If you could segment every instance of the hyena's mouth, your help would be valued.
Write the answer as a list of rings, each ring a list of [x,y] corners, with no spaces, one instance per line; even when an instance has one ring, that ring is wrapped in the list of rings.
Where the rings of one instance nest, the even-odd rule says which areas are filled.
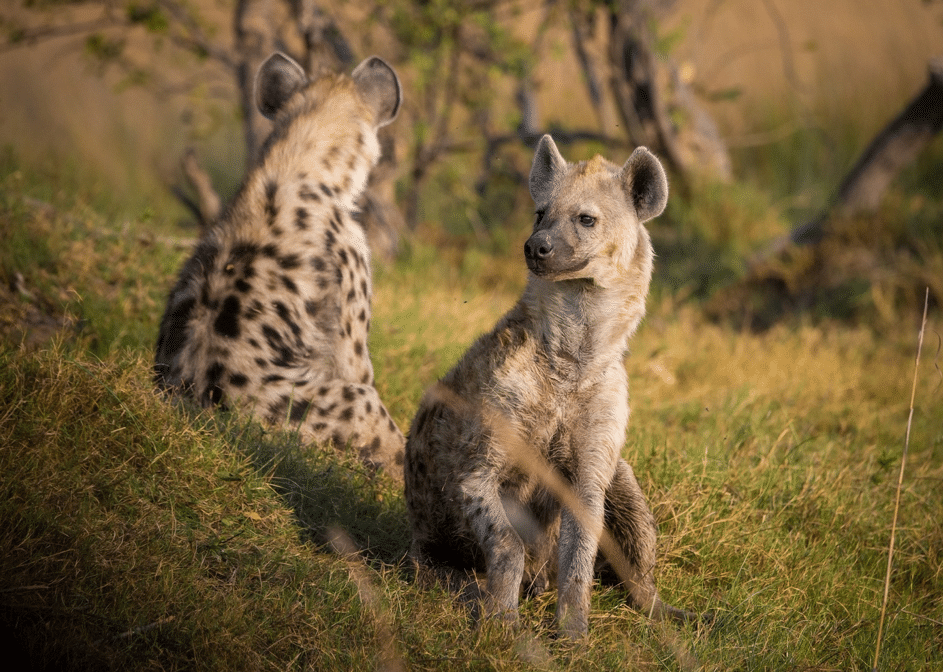
[[[588,264],[590,260],[584,260],[568,266],[561,266],[556,258],[539,259],[528,256],[526,262],[528,268],[535,276],[551,279],[556,276],[566,276],[571,277],[584,269]]]

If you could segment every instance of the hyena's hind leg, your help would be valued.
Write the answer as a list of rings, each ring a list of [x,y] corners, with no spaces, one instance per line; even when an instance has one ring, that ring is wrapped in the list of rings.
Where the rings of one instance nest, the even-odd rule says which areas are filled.
[[[282,420],[297,425],[306,440],[319,443],[333,442],[338,449],[349,445],[365,463],[376,468],[381,467],[398,482],[403,480],[405,438],[391,417],[373,386],[338,380],[328,380],[295,384],[283,411]]]
[[[629,593],[629,602],[633,607],[657,620],[671,619],[683,622],[696,621],[699,615],[673,607],[662,601],[656,589],[652,571],[655,565],[657,527],[631,466],[623,459],[619,459],[616,474],[606,494],[605,509],[605,525],[623,556],[603,563],[600,569],[605,578],[613,580]]]

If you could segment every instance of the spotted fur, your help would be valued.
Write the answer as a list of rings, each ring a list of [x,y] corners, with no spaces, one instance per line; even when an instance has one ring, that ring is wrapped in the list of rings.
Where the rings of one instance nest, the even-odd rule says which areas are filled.
[[[642,147],[621,167],[600,158],[574,165],[565,162],[549,135],[538,143],[529,185],[537,207],[537,218],[524,250],[530,277],[522,298],[425,396],[412,423],[406,446],[405,492],[413,536],[412,555],[422,570],[458,588],[467,569],[487,572],[484,602],[487,612],[515,622],[521,587],[538,591],[555,579],[558,587],[557,622],[564,635],[579,636],[587,631],[590,592],[601,539],[606,540],[606,556],[634,606],[656,617],[691,615],[662,603],[651,574],[655,563],[656,526],[631,467],[621,456],[629,417],[627,376],[623,360],[628,340],[643,317],[654,255],[643,222],[661,213],[667,198],[667,181],[659,161]]]
[[[256,87],[259,109],[273,120],[273,129],[258,160],[218,223],[206,233],[185,265],[169,297],[158,335],[154,373],[159,388],[191,397],[204,406],[222,405],[246,412],[272,424],[294,424],[308,440],[352,447],[367,464],[384,467],[396,479],[402,476],[404,438],[377,394],[368,346],[372,293],[370,255],[363,228],[354,220],[355,205],[380,154],[377,130],[395,118],[400,102],[400,87],[395,72],[379,58],[366,59],[350,76],[328,75],[309,82],[300,66],[282,54],[274,54],[260,69]]]

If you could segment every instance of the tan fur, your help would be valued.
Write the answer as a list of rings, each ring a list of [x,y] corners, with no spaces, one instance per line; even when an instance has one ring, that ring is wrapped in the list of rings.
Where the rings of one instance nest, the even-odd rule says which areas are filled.
[[[423,398],[407,439],[405,473],[406,498],[413,532],[412,556],[421,565],[454,586],[463,571],[475,569],[488,572],[484,603],[488,612],[515,622],[521,586],[539,590],[556,578],[558,589],[557,621],[563,633],[575,637],[587,631],[590,588],[600,544],[633,605],[657,617],[687,615],[661,602],[651,574],[655,561],[655,524],[631,468],[621,457],[628,419],[628,382],[623,360],[629,338],[643,317],[654,255],[643,221],[661,213],[668,193],[662,167],[647,150],[638,149],[623,167],[599,158],[573,166],[562,159],[548,135],[538,145],[530,183],[539,216],[524,251],[531,274],[522,298]]]
[[[261,68],[257,86],[260,108],[274,118],[273,130],[259,159],[219,222],[204,236],[171,292],[157,342],[155,377],[160,388],[192,397],[205,406],[220,404],[246,412],[270,423],[296,425],[308,440],[352,447],[368,464],[385,467],[392,476],[401,479],[404,439],[376,392],[367,344],[370,318],[371,281],[370,254],[363,229],[354,219],[357,201],[380,154],[377,129],[392,120],[399,105],[399,84],[393,71],[379,59],[367,59],[350,77],[329,75],[310,83],[298,65],[277,53]]]

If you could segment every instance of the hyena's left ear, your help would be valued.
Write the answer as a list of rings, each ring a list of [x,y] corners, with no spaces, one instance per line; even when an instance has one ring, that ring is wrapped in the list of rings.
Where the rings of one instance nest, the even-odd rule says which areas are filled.
[[[377,127],[382,127],[392,122],[397,115],[401,102],[401,89],[399,80],[394,70],[381,58],[374,56],[366,59],[355,68],[351,75],[364,100],[375,112]]]
[[[540,139],[537,146],[529,178],[529,187],[532,197],[536,204],[541,205],[548,202],[554,189],[567,170],[567,163],[560,153],[550,134],[545,134]]]
[[[259,110],[266,117],[272,120],[278,111],[290,97],[308,81],[303,68],[291,58],[279,52],[275,52],[262,64],[256,79],[256,100]]]
[[[635,209],[640,224],[661,214],[667,202],[668,190],[668,184],[666,174],[659,160],[645,147],[637,147],[621,170],[620,177],[623,189]]]

